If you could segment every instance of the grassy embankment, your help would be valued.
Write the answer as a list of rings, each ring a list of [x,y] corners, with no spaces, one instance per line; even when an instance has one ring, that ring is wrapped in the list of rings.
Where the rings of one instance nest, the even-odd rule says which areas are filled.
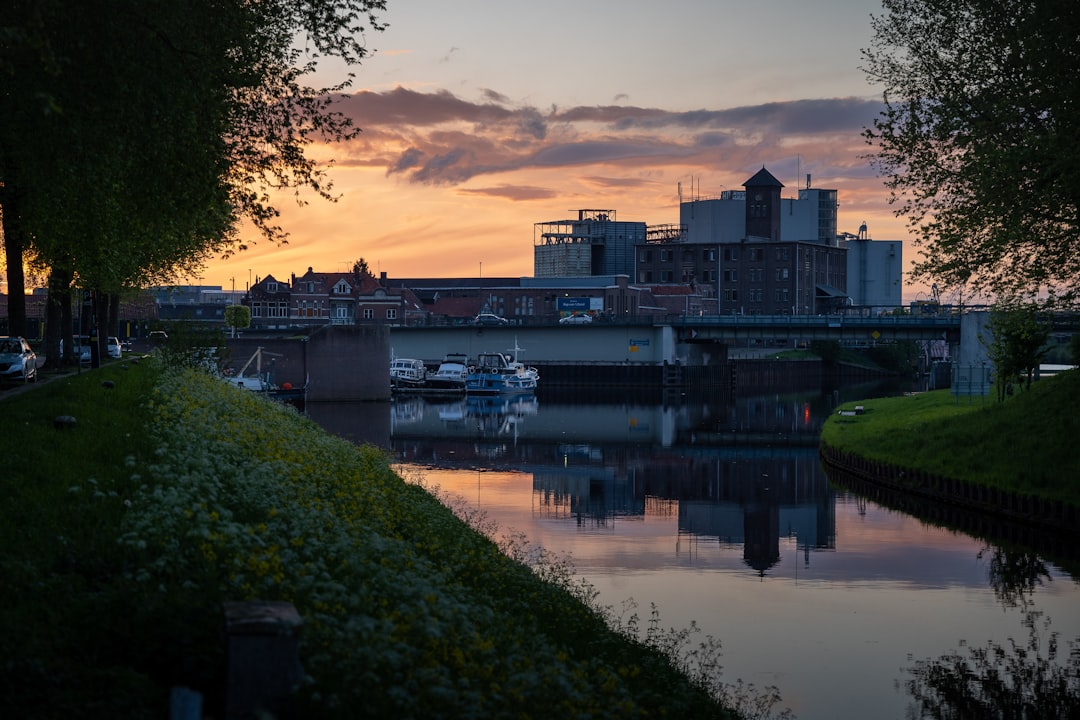
[[[830,415],[822,430],[822,442],[829,447],[893,465],[925,471],[940,476],[1080,505],[1080,453],[1076,452],[1080,432],[1080,369],[1035,382],[1029,391],[1019,392],[1000,404],[992,397],[956,398],[947,390],[847,403],[838,410],[852,410],[856,404],[865,406],[865,414],[858,416]]]
[[[165,371],[155,362],[144,361],[65,376],[0,401],[0,577],[0,697],[12,718],[158,718],[167,715],[169,687],[182,685],[204,692],[207,711],[220,717],[225,669],[222,602],[247,599],[290,600],[303,618],[301,658],[306,678],[297,696],[297,717],[728,717],[723,705],[771,710],[775,697],[762,690],[719,682],[718,642],[693,638],[691,630],[669,630],[596,606],[594,593],[561,562],[544,558],[518,540],[493,541],[447,509],[429,490],[396,477],[383,453],[334,438],[297,413],[192,371]],[[76,417],[75,427],[56,429],[52,420],[62,414]]]

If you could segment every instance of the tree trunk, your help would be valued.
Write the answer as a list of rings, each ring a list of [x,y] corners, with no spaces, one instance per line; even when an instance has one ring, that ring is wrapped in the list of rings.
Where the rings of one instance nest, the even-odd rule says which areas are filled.
[[[108,318],[107,325],[108,331],[107,335],[110,336],[120,337],[119,325],[120,293],[112,293],[108,295]]]
[[[61,296],[57,289],[57,285],[60,281],[56,276],[56,272],[52,271],[49,275],[48,282],[48,291],[45,309],[45,351],[46,359],[45,368],[52,370],[59,370],[65,361],[60,350],[62,340],[65,336],[63,322],[63,306]],[[65,348],[70,355],[72,349],[71,333],[67,332]]]
[[[78,357],[75,353],[73,333],[71,283],[71,273],[53,266],[48,277],[48,295],[46,305],[46,351],[48,367],[55,368],[78,363]],[[64,350],[61,355],[59,346],[62,340]]]
[[[24,239],[19,218],[19,211],[16,192],[10,187],[10,183],[0,183],[0,213],[7,271],[8,334],[22,336],[26,335],[26,302],[24,290],[25,280],[23,270]]]

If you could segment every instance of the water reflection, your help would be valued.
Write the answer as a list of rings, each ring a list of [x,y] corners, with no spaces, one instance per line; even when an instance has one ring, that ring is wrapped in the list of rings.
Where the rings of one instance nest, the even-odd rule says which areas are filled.
[[[332,432],[387,448],[399,462],[487,513],[494,521],[555,553],[567,553],[608,605],[633,597],[643,608],[656,602],[665,624],[686,627],[692,622],[723,642],[725,678],[779,687],[784,701],[800,717],[860,718],[872,707],[877,718],[902,718],[910,702],[899,675],[912,658],[943,656],[961,644],[1002,643],[1025,636],[1024,614],[1035,608],[1051,617],[1065,638],[1080,635],[1080,589],[1062,569],[1074,564],[1045,540],[988,528],[984,517],[965,527],[954,517],[827,478],[816,453],[821,424],[838,402],[897,392],[894,388],[858,386],[839,390],[688,397],[541,395],[483,402],[416,397],[328,412],[309,406],[308,413]]]
[[[627,399],[620,403],[545,402],[533,397],[438,400],[420,397],[402,398],[391,405],[392,451],[402,462],[435,467],[509,467],[532,475],[532,506],[540,519],[572,521],[578,528],[604,529],[619,520],[642,520],[650,516],[676,516],[678,534],[743,548],[745,564],[761,575],[780,562],[780,539],[793,540],[809,562],[809,552],[835,547],[835,497],[818,462],[817,441],[823,414],[821,397],[776,394],[717,403],[714,398],[697,398],[678,405],[646,405]]]

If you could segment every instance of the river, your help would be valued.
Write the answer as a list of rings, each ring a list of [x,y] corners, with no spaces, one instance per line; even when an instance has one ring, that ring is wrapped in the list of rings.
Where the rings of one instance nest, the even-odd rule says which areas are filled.
[[[801,719],[902,719],[913,698],[905,688],[913,664],[992,643],[1027,642],[1026,615],[1038,611],[1065,640],[1080,638],[1080,592],[1075,555],[1036,536],[1028,549],[1000,541],[979,522],[979,538],[937,523],[933,508],[921,511],[909,502],[873,501],[828,479],[817,461],[819,427],[838,402],[898,392],[898,388],[866,385],[839,388],[722,394],[715,397],[638,397],[622,392],[600,397],[550,394],[506,400],[396,398],[392,404],[319,404],[307,413],[331,432],[391,450],[403,473],[460,498],[506,532],[522,533],[531,544],[570,558],[577,574],[595,588],[599,602],[625,617],[636,613],[644,630],[655,611],[662,627],[699,629],[693,645],[710,635],[721,643],[724,682],[776,688],[782,698],[772,711],[788,708]]]

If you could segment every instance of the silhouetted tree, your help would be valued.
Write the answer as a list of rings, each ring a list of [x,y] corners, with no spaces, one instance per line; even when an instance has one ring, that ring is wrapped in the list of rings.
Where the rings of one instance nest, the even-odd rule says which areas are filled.
[[[1006,645],[990,642],[983,648],[974,648],[961,641],[964,652],[951,652],[937,659],[920,660],[904,670],[911,677],[902,684],[915,701],[910,717],[952,720],[975,718],[982,720],[1032,720],[1046,718],[1080,718],[1080,649],[1075,641],[1068,642],[1069,652],[1066,657],[1060,657],[1058,633],[1049,631],[1050,621],[1037,612],[1025,611],[1024,625],[1028,630],[1028,641],[1022,644],[1010,639]]]
[[[349,81],[330,88],[310,88],[301,82],[320,56],[336,56],[353,65],[367,54],[362,41],[365,25],[382,30],[372,13],[385,9],[385,0],[302,0],[295,2],[92,0],[9,0],[0,19],[0,94],[5,100],[0,119],[0,194],[8,265],[18,269],[26,259],[44,268],[70,262],[61,274],[77,286],[109,294],[200,267],[210,256],[243,248],[235,231],[245,218],[273,241],[285,241],[286,233],[275,224],[278,213],[268,200],[271,189],[308,187],[324,198],[333,199],[324,168],[304,153],[315,138],[331,141],[351,138],[358,132],[347,117],[330,109],[335,96]]]
[[[1036,553],[1020,549],[1012,549],[999,546],[986,546],[979,554],[980,559],[989,557],[988,581],[996,596],[1004,607],[1017,607],[1023,605],[1026,599],[1039,586],[1051,579],[1047,566]]]
[[[1060,300],[1080,300],[1080,116],[1074,104],[1080,93],[1080,4],[1070,0],[882,0],[884,14],[872,17],[873,42],[863,53],[868,79],[883,86],[885,109],[864,135],[877,149],[870,159],[885,177],[898,216],[906,217],[922,255],[913,268],[914,279],[934,279],[948,287],[966,287],[999,295],[1021,295],[1054,288]]]
[[[998,401],[1003,401],[1014,383],[1025,389],[1029,389],[1036,369],[1047,351],[1047,344],[1050,334],[1050,326],[1033,304],[1012,304],[1000,303],[992,309],[987,328],[990,336],[980,338],[987,349],[994,367]]]

